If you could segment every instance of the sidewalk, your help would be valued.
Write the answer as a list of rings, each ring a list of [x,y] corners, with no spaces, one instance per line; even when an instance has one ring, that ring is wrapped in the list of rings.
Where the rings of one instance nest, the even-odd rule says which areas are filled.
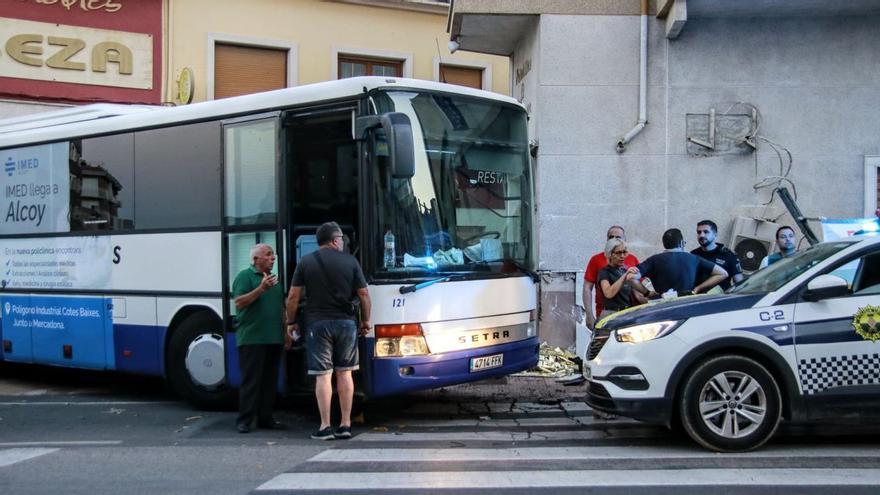
[[[564,386],[554,378],[544,377],[516,376],[505,377],[417,392],[409,394],[413,397],[442,402],[503,402],[507,401],[526,402],[571,402],[584,401],[586,394],[586,382],[571,386]]]

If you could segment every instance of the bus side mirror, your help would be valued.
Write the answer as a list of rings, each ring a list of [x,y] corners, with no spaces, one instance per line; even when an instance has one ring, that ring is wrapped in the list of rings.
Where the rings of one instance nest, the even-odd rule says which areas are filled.
[[[398,112],[391,112],[383,114],[358,117],[355,124],[356,139],[364,139],[366,132],[380,126],[384,131],[389,151],[389,155],[392,178],[413,178],[415,167],[415,158],[411,123],[409,118],[406,114]]]
[[[849,292],[848,282],[842,278],[834,275],[825,274],[816,277],[807,284],[807,288],[803,295],[804,300],[813,302],[825,299],[844,296]]]

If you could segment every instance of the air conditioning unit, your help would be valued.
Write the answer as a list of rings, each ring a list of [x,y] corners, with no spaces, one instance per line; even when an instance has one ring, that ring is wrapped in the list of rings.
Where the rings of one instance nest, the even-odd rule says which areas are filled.
[[[739,259],[744,272],[748,274],[758,270],[762,259],[772,252],[775,241],[775,234],[780,225],[776,223],[758,219],[745,217],[737,217],[734,222],[731,238],[732,249]]]

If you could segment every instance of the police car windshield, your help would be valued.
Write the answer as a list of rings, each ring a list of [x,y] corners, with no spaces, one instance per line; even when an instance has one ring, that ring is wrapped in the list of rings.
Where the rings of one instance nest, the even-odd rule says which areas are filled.
[[[755,273],[747,279],[730,290],[731,293],[763,293],[775,291],[807,270],[847,247],[851,246],[852,242],[834,242],[819,244],[787,258],[781,260]]]

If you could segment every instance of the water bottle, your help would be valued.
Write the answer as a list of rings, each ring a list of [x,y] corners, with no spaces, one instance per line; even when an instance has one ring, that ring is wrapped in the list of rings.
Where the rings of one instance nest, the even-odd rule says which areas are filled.
[[[384,265],[385,269],[390,269],[394,268],[395,264],[395,240],[392,233],[389,229],[384,236]]]

